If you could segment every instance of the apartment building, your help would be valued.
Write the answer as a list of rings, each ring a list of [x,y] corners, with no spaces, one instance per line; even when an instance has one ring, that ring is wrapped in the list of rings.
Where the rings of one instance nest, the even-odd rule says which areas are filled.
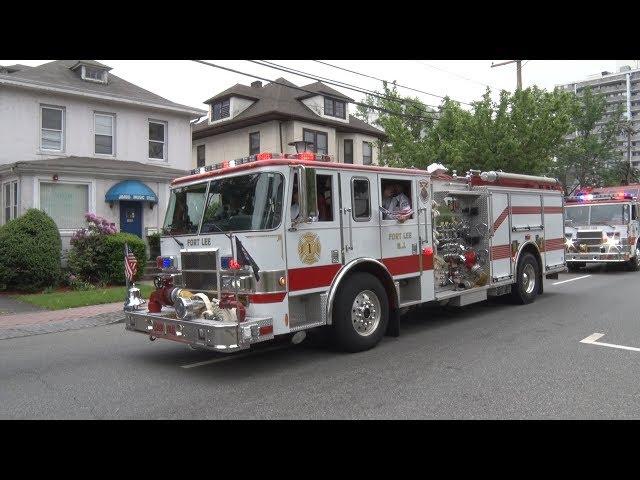
[[[603,94],[607,102],[607,113],[602,121],[597,125],[602,125],[611,115],[616,108],[622,107],[625,113],[626,118],[632,122],[632,126],[635,132],[631,137],[631,152],[630,161],[634,167],[640,168],[640,68],[633,68],[629,65],[621,65],[616,73],[605,71],[584,80],[559,86],[564,89],[572,91],[578,95],[587,87],[591,88],[593,92]],[[618,144],[621,160],[626,161],[628,153],[627,147],[628,143],[628,134],[621,134],[618,138]]]

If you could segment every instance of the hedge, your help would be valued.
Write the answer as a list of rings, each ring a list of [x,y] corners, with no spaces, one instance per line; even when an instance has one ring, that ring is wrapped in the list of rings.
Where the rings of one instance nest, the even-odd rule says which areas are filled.
[[[126,242],[134,254],[138,262],[137,271],[134,280],[138,279],[142,276],[146,262],[146,244],[142,239],[132,234],[124,233],[121,232],[116,234],[104,236],[104,244],[102,264],[104,275],[103,279],[106,283],[113,284],[125,284],[124,267],[124,248]]]
[[[58,228],[53,219],[44,212],[37,209],[29,209],[24,215],[9,222],[0,229],[0,289],[14,289],[31,292],[50,286],[56,285],[60,279],[61,273],[61,240]]]

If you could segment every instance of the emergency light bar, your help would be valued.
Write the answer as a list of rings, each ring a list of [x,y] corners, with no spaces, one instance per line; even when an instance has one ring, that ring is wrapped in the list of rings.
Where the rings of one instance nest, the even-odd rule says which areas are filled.
[[[618,192],[616,193],[604,194],[592,193],[566,197],[566,202],[581,202],[599,200],[632,200],[636,198],[632,194],[623,192]]]
[[[215,164],[197,168],[190,171],[191,175],[229,168],[244,164],[262,160],[275,159],[289,159],[311,161],[316,161],[331,162],[333,159],[332,155],[318,154],[309,151],[292,154],[288,154],[264,152],[258,154],[240,158]]]

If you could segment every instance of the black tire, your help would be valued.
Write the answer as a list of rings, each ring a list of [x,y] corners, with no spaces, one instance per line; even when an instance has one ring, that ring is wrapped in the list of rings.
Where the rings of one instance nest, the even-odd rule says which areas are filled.
[[[584,263],[580,263],[570,262],[572,263],[567,263],[567,265],[569,272],[577,272],[581,269],[585,267],[587,265]]]
[[[636,271],[640,270],[640,257],[638,254],[638,249],[636,249],[636,255],[630,259],[629,260],[626,264],[627,270],[632,271]]]
[[[511,292],[512,299],[518,304],[527,304],[533,302],[540,291],[540,275],[539,266],[537,260],[532,254],[527,252],[522,255],[519,260],[517,270],[517,281],[512,285]],[[533,280],[533,286],[525,277],[525,272],[528,273],[527,278]]]
[[[389,311],[388,300],[386,292],[380,281],[374,275],[364,272],[357,272],[345,279],[341,285],[334,302],[334,306],[332,318],[332,335],[335,346],[340,350],[351,352],[357,352],[367,350],[378,344],[384,335],[388,325]],[[366,291],[373,292],[375,299],[367,295],[368,300],[362,307],[362,311],[358,312],[354,309],[355,299]],[[358,327],[355,326],[352,315],[356,315],[361,314],[362,322]],[[375,308],[368,309],[374,305],[376,298],[381,311],[372,313]],[[373,325],[366,327],[367,320],[372,321]],[[359,334],[356,328],[361,329]],[[359,301],[364,298],[360,296]]]

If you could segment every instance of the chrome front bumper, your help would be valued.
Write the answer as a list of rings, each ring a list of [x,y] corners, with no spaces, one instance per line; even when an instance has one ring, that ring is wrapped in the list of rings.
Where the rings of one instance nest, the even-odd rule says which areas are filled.
[[[567,263],[577,262],[582,263],[592,263],[615,262],[626,262],[631,258],[627,247],[626,249],[619,251],[612,251],[604,253],[600,252],[578,253],[573,252],[564,254]]]
[[[176,319],[174,309],[164,308],[161,313],[151,313],[145,310],[125,312],[125,326],[126,330],[144,334],[153,339],[160,338],[179,342],[219,352],[233,352],[249,348],[253,344],[273,339],[273,320],[269,317],[247,317],[245,321],[240,323],[200,319],[187,321]]]

